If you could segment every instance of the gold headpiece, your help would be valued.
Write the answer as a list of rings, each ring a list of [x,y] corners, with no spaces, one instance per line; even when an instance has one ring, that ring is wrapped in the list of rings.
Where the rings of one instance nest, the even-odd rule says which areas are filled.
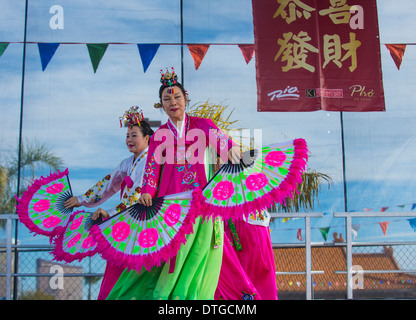
[[[132,106],[130,109],[125,112],[123,116],[119,118],[120,120],[120,127],[122,127],[124,121],[124,125],[127,126],[131,127],[136,124],[140,126],[140,122],[144,120],[144,116],[142,110],[137,106]]]

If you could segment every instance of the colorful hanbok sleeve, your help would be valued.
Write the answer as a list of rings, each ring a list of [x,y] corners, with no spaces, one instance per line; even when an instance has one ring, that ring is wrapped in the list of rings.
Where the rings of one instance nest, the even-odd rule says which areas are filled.
[[[211,119],[205,119],[199,118],[199,128],[203,130],[206,136],[209,138],[208,143],[214,148],[218,155],[222,159],[223,163],[228,161],[228,150],[233,146],[237,144],[219,128],[217,126]]]
[[[110,216],[125,210],[128,207],[136,203],[139,199],[141,195],[142,190],[143,178],[145,163],[146,158],[138,162],[136,166],[134,167],[133,172],[125,177],[122,183],[121,198],[121,202],[117,205],[111,209],[107,210]],[[147,153],[143,155],[144,157]]]
[[[157,188],[162,168],[162,165],[160,161],[157,161],[158,157],[156,154],[156,150],[160,143],[156,140],[154,138],[157,133],[157,131],[151,138],[149,142],[148,154],[145,165],[144,173],[142,190],[141,190],[143,194],[146,193],[150,194],[152,198],[155,198],[157,193]]]
[[[81,205],[89,208],[98,206],[103,204],[107,200],[120,190],[122,183],[127,175],[126,164],[126,160],[124,160],[109,174],[99,181],[85,193],[77,197],[79,202]]]

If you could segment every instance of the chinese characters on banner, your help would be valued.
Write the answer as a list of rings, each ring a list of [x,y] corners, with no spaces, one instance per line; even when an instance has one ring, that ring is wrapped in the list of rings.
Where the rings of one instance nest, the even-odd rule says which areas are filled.
[[[385,111],[385,105],[382,78],[378,21],[376,0],[252,0],[255,42],[258,104],[257,111],[315,111],[319,110],[336,111]]]

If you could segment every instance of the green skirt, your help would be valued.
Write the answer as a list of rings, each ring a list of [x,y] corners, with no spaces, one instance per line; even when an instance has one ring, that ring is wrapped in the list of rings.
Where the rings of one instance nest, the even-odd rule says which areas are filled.
[[[169,263],[165,263],[158,267],[153,267],[150,272],[143,268],[140,274],[135,271],[124,271],[119,278],[107,298],[107,300],[155,300],[159,299],[166,300],[170,299],[181,300],[213,300],[215,291],[217,287],[222,261],[223,245],[223,223],[221,222],[216,234],[220,236],[220,248],[214,248],[214,224],[212,219],[208,220],[201,224],[202,218],[198,217],[195,221],[193,233],[186,236],[186,245],[182,245],[176,257],[175,268],[173,273],[169,273]]]

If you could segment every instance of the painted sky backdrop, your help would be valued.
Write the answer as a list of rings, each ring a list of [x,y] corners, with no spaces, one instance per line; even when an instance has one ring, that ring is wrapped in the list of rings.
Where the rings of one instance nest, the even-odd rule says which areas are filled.
[[[180,74],[181,64],[179,0],[168,1],[156,0],[129,1],[31,0],[28,9],[27,41],[36,43],[26,45],[24,88],[23,138],[42,142],[51,147],[54,153],[62,158],[69,169],[74,194],[83,193],[129,155],[124,143],[125,129],[119,129],[119,116],[132,105],[140,105],[149,119],[166,121],[166,116],[152,106],[158,99],[160,69],[173,66]],[[311,154],[309,168],[332,176],[334,184],[328,191],[324,185],[315,211],[325,212],[344,211],[340,114],[336,112],[286,113],[257,113],[255,59],[247,64],[237,44],[254,43],[251,0],[203,1],[184,0],[183,28],[184,42],[212,44],[197,71],[188,49],[184,47],[184,83],[193,104],[207,101],[225,104],[233,111],[232,118],[238,121],[236,128],[262,129],[262,145],[300,138],[307,139]],[[411,0],[378,0],[378,7],[383,77],[387,112],[344,113],[344,126],[348,209],[359,211],[370,208],[378,212],[383,206],[395,211],[409,210],[416,199],[416,113],[414,94],[416,90],[415,73],[416,53],[413,44],[407,47],[401,67],[398,71],[384,43],[415,43],[416,2]],[[22,83],[22,56],[24,28],[25,1],[0,0],[0,42],[11,42],[0,59],[0,153],[2,157],[17,147]],[[145,73],[136,43],[151,43],[162,44]],[[61,43],[46,69],[42,71],[37,42],[56,42]],[[127,43],[110,44],[95,73],[85,43],[103,43]],[[50,7],[60,4],[64,14],[64,29],[50,28]],[[408,237],[413,231],[405,220],[398,232]],[[326,216],[317,225],[331,225],[335,221]],[[290,236],[280,236],[284,232],[274,235],[275,241],[285,241]],[[374,234],[380,231],[376,221]],[[284,225],[280,228],[293,229]]]

